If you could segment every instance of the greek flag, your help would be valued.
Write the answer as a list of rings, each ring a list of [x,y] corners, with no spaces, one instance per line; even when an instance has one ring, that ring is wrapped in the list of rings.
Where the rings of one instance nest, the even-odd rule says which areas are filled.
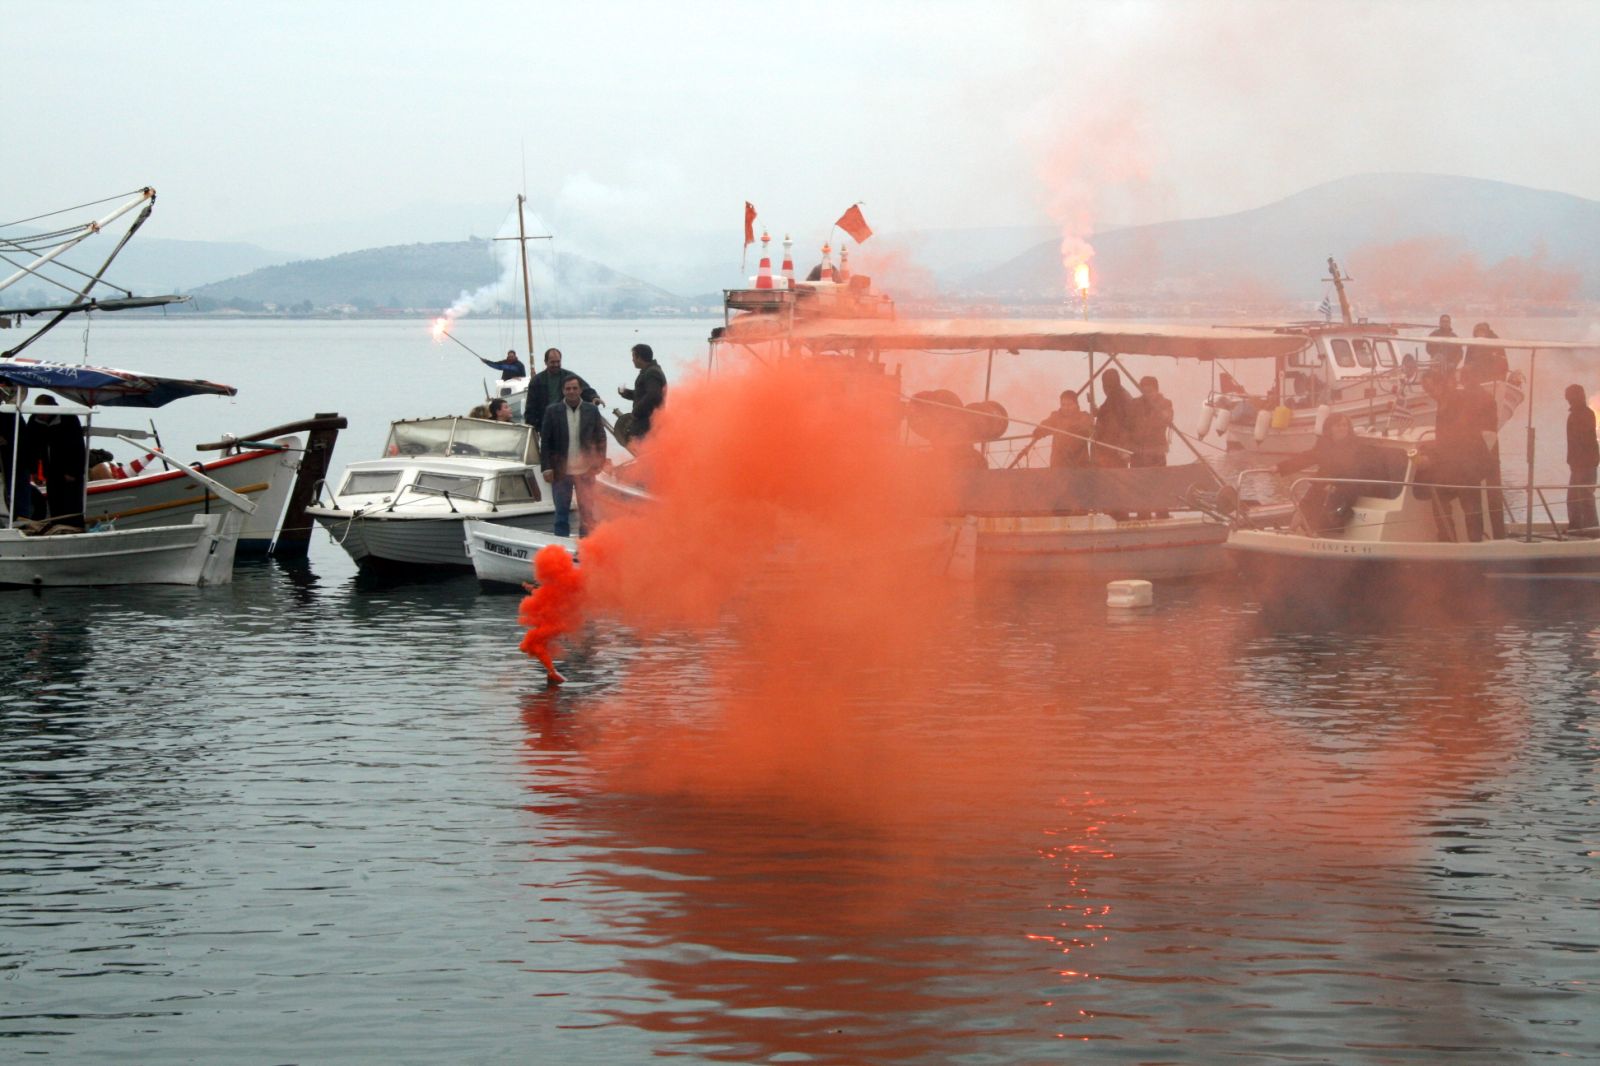
[[[1333,306],[1329,297],[1325,294],[1318,309],[1325,318],[1330,318],[1333,310]]]

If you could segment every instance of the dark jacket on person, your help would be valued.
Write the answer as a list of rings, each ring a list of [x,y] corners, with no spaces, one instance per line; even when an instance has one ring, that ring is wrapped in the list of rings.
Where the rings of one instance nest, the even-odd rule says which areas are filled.
[[[503,363],[516,365],[505,365],[500,376],[502,381],[514,380],[527,377],[526,366],[521,363],[520,359],[515,359],[508,357]]]
[[[667,383],[665,374],[658,362],[651,361],[639,371],[633,388],[622,390],[622,396],[632,401],[632,417],[629,427],[629,438],[642,437],[650,431],[653,415],[665,402]]]
[[[567,477],[568,450],[570,444],[567,407],[564,401],[547,406],[543,415],[540,428],[540,465],[542,470],[552,471],[557,480]],[[606,457],[607,438],[598,407],[590,403],[582,401],[578,407],[578,429],[580,450],[588,461],[586,473],[596,473]]]
[[[1116,391],[1108,390],[1095,415],[1094,441],[1098,444],[1110,445],[1116,448],[1132,450],[1136,415],[1132,399],[1124,388]],[[1096,463],[1127,466],[1129,461],[1128,454],[1108,448],[1096,448]]]
[[[46,485],[48,514],[51,518],[84,513],[85,508],[84,483],[87,455],[83,428],[80,419],[74,415],[36,415],[29,418],[25,435],[31,438],[33,458],[43,467]]]
[[[1463,353],[1462,346],[1436,342],[1426,344],[1426,352],[1436,363],[1445,365],[1453,369],[1461,362]],[[1451,328],[1439,327],[1429,333],[1428,337],[1432,338],[1441,337],[1454,338],[1459,336]]]
[[[1167,429],[1173,418],[1173,405],[1167,398],[1159,394],[1152,396],[1142,394],[1134,398],[1131,404],[1133,414],[1132,435],[1132,446],[1136,453],[1147,456],[1164,458],[1168,450]]]
[[[1509,372],[1509,363],[1504,348],[1487,348],[1474,346],[1467,349],[1459,374],[1460,383],[1467,387],[1477,387],[1489,382],[1507,379]]]
[[[13,471],[16,472],[12,498],[16,505],[13,509],[13,517],[30,517],[28,504],[31,496],[28,480],[37,465],[32,434],[28,422],[13,412],[0,413],[0,475],[3,475],[5,485],[13,485]],[[0,489],[0,499],[4,498],[4,489]]]
[[[562,368],[552,370],[547,368],[534,375],[529,384],[524,406],[524,422],[537,427],[542,425],[543,412],[551,405],[562,402],[564,382],[570,378],[577,378],[581,388],[581,400],[585,403],[593,404],[599,396],[576,372]]]
[[[1589,469],[1600,466],[1600,443],[1597,439],[1596,419],[1595,412],[1588,407],[1570,408],[1567,423],[1567,451],[1566,462],[1569,467],[1580,469]]]
[[[1034,432],[1036,438],[1048,435],[1050,439],[1049,467],[1080,467],[1087,464],[1089,440],[1094,432],[1094,417],[1087,412],[1074,408],[1064,412],[1058,410],[1051,412]]]
[[[1438,406],[1432,455],[1431,480],[1449,484],[1474,485],[1487,477],[1492,459],[1482,433],[1497,429],[1497,418],[1492,399],[1482,389],[1467,391],[1452,389],[1445,393]]]

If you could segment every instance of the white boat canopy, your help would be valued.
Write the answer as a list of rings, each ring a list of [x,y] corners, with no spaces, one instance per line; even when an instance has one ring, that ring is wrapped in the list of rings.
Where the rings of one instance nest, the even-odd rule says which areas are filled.
[[[1068,320],[944,319],[822,319],[785,322],[775,316],[748,315],[737,318],[714,337],[725,342],[750,344],[783,340],[818,350],[896,350],[953,351],[970,350],[1053,351],[1188,358],[1202,361],[1276,358],[1302,351],[1310,342],[1303,329],[1264,333],[1261,329]],[[1391,331],[1374,329],[1372,334],[1403,341],[1427,341],[1458,346],[1544,351],[1598,349],[1600,341],[1570,341],[1459,337],[1444,338],[1396,337]]]
[[[1199,326],[1154,326],[1150,324],[1061,320],[937,320],[825,319],[794,322],[787,330],[771,320],[748,316],[735,320],[722,332],[722,340],[747,343],[782,339],[817,349],[858,349],[948,351],[971,350],[1045,351],[1164,356],[1205,360],[1275,358],[1303,350],[1309,342],[1303,335],[1284,335],[1241,329]]]

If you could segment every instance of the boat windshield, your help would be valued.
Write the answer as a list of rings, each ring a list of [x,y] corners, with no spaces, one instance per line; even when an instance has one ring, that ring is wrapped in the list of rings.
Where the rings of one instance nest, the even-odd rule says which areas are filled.
[[[465,455],[526,462],[532,440],[532,428],[522,423],[504,423],[462,418],[438,418],[393,423],[385,451],[385,455]]]
[[[421,494],[447,496],[457,499],[475,499],[479,497],[482,485],[482,478],[425,471],[419,472],[413,485],[413,490]]]

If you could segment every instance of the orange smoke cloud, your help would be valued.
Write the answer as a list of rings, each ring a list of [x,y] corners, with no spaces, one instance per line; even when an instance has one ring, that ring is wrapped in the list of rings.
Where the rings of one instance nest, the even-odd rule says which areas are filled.
[[[564,548],[554,544],[543,547],[535,556],[533,566],[538,585],[519,605],[519,622],[527,630],[520,644],[520,650],[542,662],[550,682],[559,683],[565,680],[554,667],[555,639],[573,631],[581,623],[584,593],[582,578],[572,558]]]

